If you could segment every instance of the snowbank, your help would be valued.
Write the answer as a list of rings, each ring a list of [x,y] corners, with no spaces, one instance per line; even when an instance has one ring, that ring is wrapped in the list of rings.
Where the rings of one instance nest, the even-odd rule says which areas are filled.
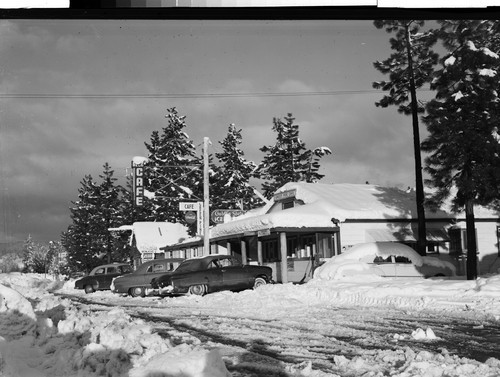
[[[215,316],[230,313],[231,318],[261,318],[267,321],[292,317],[295,311],[307,313],[314,308],[329,308],[333,306],[349,305],[403,308],[407,311],[416,311],[428,308],[485,318],[492,321],[500,321],[500,276],[496,275],[482,277],[475,281],[452,279],[395,279],[373,276],[353,277],[336,280],[314,279],[303,285],[276,284],[236,293],[226,291],[201,297],[187,296],[160,300],[153,298],[126,298],[107,292],[96,292],[91,298],[111,303],[115,308],[96,310],[85,304],[76,305],[48,292],[52,289],[85,297],[83,292],[74,290],[72,280],[64,284],[35,275],[11,274],[0,274],[0,375],[7,377],[29,376],[33,377],[58,376],[92,377],[101,375],[140,377],[164,376],[179,377],[230,377],[221,352],[212,346],[199,341],[187,344],[157,335],[147,322],[127,314],[122,306],[126,304],[149,302],[161,311],[174,307],[185,308],[192,316],[209,309]],[[370,351],[348,359],[342,354],[333,355],[333,360],[341,375],[371,376],[388,375],[402,377],[435,376],[478,377],[500,375],[500,360],[492,358],[483,363],[449,354],[445,349],[440,352],[414,351],[408,347],[401,349],[382,349]],[[386,334],[394,343],[431,342],[439,340],[432,328],[414,328],[405,333]],[[287,364],[278,373],[292,377],[336,377],[314,368],[311,362]],[[256,364],[254,370],[271,370]]]
[[[169,341],[152,332],[152,328],[141,320],[131,318],[123,309],[118,307],[110,311],[98,313],[76,307],[66,300],[51,295],[48,291],[55,285],[65,288],[61,285],[36,275],[10,274],[1,274],[0,279],[0,374],[5,377],[78,376],[132,376],[137,377],[157,375],[187,377],[224,377],[229,375],[224,363],[216,350],[208,350],[186,345],[175,346]],[[37,303],[34,308],[29,299],[36,298]]]

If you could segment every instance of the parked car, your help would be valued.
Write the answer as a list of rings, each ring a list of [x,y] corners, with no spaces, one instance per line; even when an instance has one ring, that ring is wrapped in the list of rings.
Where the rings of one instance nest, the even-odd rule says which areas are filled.
[[[129,274],[115,278],[110,286],[113,293],[122,294],[127,294],[137,298],[139,296],[144,297],[152,291],[151,282],[152,279],[174,271],[184,259],[182,258],[170,258],[166,259],[159,259],[146,262],[140,265],[137,270]]]
[[[171,274],[160,276],[152,281],[152,287],[157,290],[160,295],[193,294],[202,296],[208,293],[225,290],[238,291],[251,288],[255,288],[272,282],[272,268],[265,266],[243,265],[236,257],[227,255],[210,255],[204,257],[188,259],[181,263],[179,267]]]
[[[426,256],[422,256],[409,246],[395,242],[375,242],[358,244],[339,255],[333,257],[329,259],[322,265],[315,270],[313,277],[323,279],[338,279],[346,276],[359,275],[376,275],[384,277],[421,277],[425,278],[434,277],[453,276],[457,273],[455,267],[452,263],[440,259],[436,257]]]
[[[116,277],[132,272],[132,268],[129,264],[123,263],[113,263],[99,266],[93,269],[90,274],[80,279],[75,281],[75,289],[84,289],[86,293],[91,293],[100,290],[109,290],[112,280]]]

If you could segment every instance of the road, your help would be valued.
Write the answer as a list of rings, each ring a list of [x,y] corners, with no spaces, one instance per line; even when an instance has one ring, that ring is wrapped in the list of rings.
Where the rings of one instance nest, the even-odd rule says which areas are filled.
[[[346,362],[358,358],[364,362],[371,361],[377,364],[376,369],[382,373],[402,367],[407,360],[422,351],[468,358],[484,363],[490,357],[500,358],[500,323],[449,313],[426,311],[409,311],[378,307],[312,307],[298,306],[296,310],[286,312],[278,318],[274,315],[266,319],[265,308],[259,316],[252,314],[247,316],[228,310],[222,310],[211,307],[200,307],[169,305],[165,307],[159,298],[149,298],[141,299],[121,298],[110,303],[103,303],[102,299],[94,300],[91,295],[83,296],[63,295],[73,300],[76,305],[85,305],[95,311],[106,310],[120,304],[131,316],[142,319],[151,325],[158,334],[176,344],[190,344],[219,349],[229,371],[235,376],[247,377],[260,376],[287,376],[286,366],[311,364],[313,368],[329,374],[356,375],[342,367]],[[438,339],[432,340],[415,340],[409,334],[419,328],[433,330]]]

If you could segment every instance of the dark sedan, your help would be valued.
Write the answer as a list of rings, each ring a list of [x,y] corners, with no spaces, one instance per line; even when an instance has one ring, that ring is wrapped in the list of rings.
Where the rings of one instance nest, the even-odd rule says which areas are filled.
[[[115,278],[110,286],[113,293],[126,294],[136,297],[145,297],[151,290],[151,280],[167,273],[173,272],[180,264],[185,259],[179,258],[170,258],[166,259],[159,259],[146,262],[140,265],[137,270],[129,274]]]
[[[244,265],[236,258],[228,255],[210,255],[206,257],[187,259],[171,274],[162,276],[155,279],[151,282],[153,288],[157,290],[160,295],[192,294],[201,296],[208,293],[225,290],[238,291],[251,288],[255,288],[272,282],[272,268],[264,266]]]
[[[119,276],[132,272],[132,268],[129,264],[123,263],[113,263],[99,266],[95,268],[91,271],[89,275],[75,281],[75,289],[84,289],[86,293],[91,293],[97,290],[109,290],[113,279]]]

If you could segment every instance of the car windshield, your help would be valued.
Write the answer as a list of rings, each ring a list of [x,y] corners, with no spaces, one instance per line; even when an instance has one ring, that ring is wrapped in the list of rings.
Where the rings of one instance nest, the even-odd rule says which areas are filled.
[[[385,257],[385,258],[381,256],[376,256],[374,259],[373,263],[379,263],[377,264],[384,263],[392,263],[391,256]]]
[[[122,271],[120,272],[122,273],[127,273],[132,271],[132,267],[128,265],[124,265],[117,268]]]
[[[237,266],[241,265],[241,263],[237,260],[233,258],[223,258],[225,259],[221,259],[218,261],[220,266],[222,267]]]
[[[401,256],[395,256],[395,262],[398,263],[405,263],[407,264],[412,263],[408,258]]]
[[[197,268],[198,265],[199,267],[200,261],[198,260],[194,259],[192,260],[187,260],[181,263],[179,266],[176,270],[176,272],[192,271],[193,270]]]
[[[147,272],[148,273],[155,273],[162,272],[168,269],[165,268],[165,264],[161,263],[156,263],[148,267]]]

